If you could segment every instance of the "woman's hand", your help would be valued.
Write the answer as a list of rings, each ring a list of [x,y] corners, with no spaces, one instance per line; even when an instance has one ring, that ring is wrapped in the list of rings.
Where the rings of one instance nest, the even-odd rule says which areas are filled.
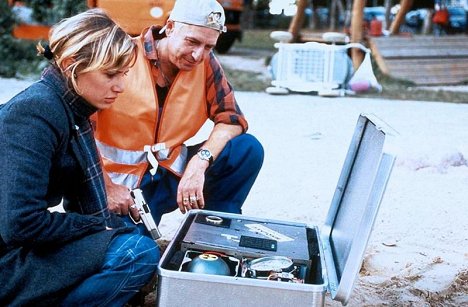
[[[107,201],[107,206],[110,211],[115,213],[119,215],[126,215],[130,213],[133,219],[137,222],[140,218],[137,208],[133,206],[134,202],[129,190],[125,185],[116,184],[109,180],[109,182],[106,181]]]

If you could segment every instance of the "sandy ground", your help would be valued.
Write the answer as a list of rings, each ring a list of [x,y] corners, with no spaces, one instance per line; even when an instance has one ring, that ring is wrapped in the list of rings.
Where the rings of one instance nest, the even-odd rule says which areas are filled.
[[[468,105],[422,102],[351,98],[322,98],[304,95],[271,96],[261,93],[238,93],[237,97],[250,122],[250,132],[261,140],[266,150],[265,164],[244,206],[245,215],[304,222],[313,225],[322,225],[325,220],[357,118],[360,113],[374,113],[399,132],[391,142],[397,158],[364,259],[362,269],[349,305],[354,306],[382,306],[386,305],[405,306],[460,306],[468,303],[468,235],[466,189],[468,182],[467,144],[468,134],[466,119],[468,115]],[[169,236],[174,232],[175,221],[182,217],[178,212],[164,218],[161,225],[161,231]],[[340,304],[327,300],[330,306]]]
[[[468,306],[468,161],[468,104],[459,104],[369,99],[354,97],[328,98],[306,95],[271,96],[264,93],[237,92],[236,96],[250,123],[249,132],[257,136],[264,146],[266,154],[263,168],[244,206],[244,215],[303,222],[320,227],[325,220],[357,119],[360,113],[374,113],[398,132],[390,140],[390,149],[397,157],[365,255],[349,306]],[[160,227],[164,239],[170,240],[184,217],[180,213],[174,212],[163,217]],[[0,104],[31,82],[0,78]],[[207,125],[193,141],[205,138],[211,125]],[[342,305],[327,298],[326,306]]]

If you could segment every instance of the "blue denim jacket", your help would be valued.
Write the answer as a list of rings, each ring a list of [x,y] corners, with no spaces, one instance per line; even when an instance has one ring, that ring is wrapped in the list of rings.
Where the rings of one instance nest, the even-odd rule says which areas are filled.
[[[107,245],[117,231],[129,231],[120,219],[107,211],[104,188],[98,187],[102,181],[102,174],[96,152],[83,150],[83,139],[78,138],[74,130],[77,126],[88,134],[93,142],[89,117],[95,110],[70,90],[58,70],[52,67],[47,69],[40,80],[10,100],[0,111],[0,211],[0,281],[0,305],[44,305],[57,304],[69,289],[98,270],[102,264]],[[67,213],[49,212],[48,208],[58,205],[63,200],[66,205]],[[90,175],[89,167],[94,168],[94,174]],[[106,230],[106,226],[113,227],[112,231]]]

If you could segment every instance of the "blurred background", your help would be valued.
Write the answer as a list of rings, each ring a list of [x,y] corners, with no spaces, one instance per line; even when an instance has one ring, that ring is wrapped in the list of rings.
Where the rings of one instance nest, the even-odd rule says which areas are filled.
[[[49,27],[61,19],[94,7],[102,7],[131,35],[138,35],[144,28],[154,24],[161,25],[167,20],[175,0],[143,0],[137,1],[113,0],[26,0],[22,1],[0,0],[0,77],[15,78],[37,78],[41,70],[47,65],[46,61],[36,56],[34,45],[39,41],[46,41]],[[243,59],[262,59],[266,68],[276,50],[274,46],[275,42],[270,36],[272,31],[291,31],[292,26],[298,27],[299,36],[295,37],[295,42],[320,41],[323,34],[329,32],[336,32],[351,36],[354,0],[308,0],[304,1],[286,0],[218,0],[225,8],[228,31],[221,36],[216,47],[217,55],[239,56]],[[358,39],[359,43],[369,46],[369,37],[380,36],[384,37],[396,34],[400,36],[439,35],[451,36],[464,34],[467,30],[467,0],[360,0],[363,4],[362,15],[362,32]],[[238,90],[264,90],[271,81],[267,75],[241,70],[233,71],[232,66],[225,69]],[[434,32],[432,17],[439,8],[448,8],[449,21],[443,32]],[[391,33],[390,26],[395,19],[403,2],[410,2],[410,6],[396,30]],[[379,74],[379,68],[375,67],[376,75],[385,82],[390,82],[408,85],[405,80],[392,80],[385,76]],[[372,28],[373,20],[378,26],[377,30]],[[247,81],[254,74],[254,81]]]

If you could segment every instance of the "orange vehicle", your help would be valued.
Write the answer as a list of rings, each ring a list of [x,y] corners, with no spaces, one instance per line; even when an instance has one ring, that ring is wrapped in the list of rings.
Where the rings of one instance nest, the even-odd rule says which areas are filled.
[[[48,34],[50,27],[47,25],[43,25],[31,22],[33,20],[28,20],[32,23],[22,23],[18,25],[13,28],[13,36],[17,38],[26,39],[48,39]],[[19,20],[20,19],[24,18],[27,19],[32,11],[24,5],[25,4],[21,1],[7,0],[9,6],[13,8],[14,12],[16,9],[16,13],[21,15],[25,15],[25,16],[20,16]],[[27,9],[22,11],[27,13],[25,14],[20,11],[24,8]]]
[[[176,0],[140,0],[136,1],[118,0],[87,0],[87,4],[89,8],[98,7],[106,10],[113,20],[131,35],[139,35],[143,29],[152,25],[163,25],[167,20]],[[225,53],[229,50],[236,40],[242,40],[242,32],[240,23],[240,19],[243,9],[243,0],[218,0],[225,10],[227,32],[221,34],[215,49],[220,53]],[[47,35],[49,27],[44,25],[21,24],[14,28],[13,34],[15,37],[27,39],[47,39]],[[8,0],[12,6],[14,1],[18,5],[17,1]]]

